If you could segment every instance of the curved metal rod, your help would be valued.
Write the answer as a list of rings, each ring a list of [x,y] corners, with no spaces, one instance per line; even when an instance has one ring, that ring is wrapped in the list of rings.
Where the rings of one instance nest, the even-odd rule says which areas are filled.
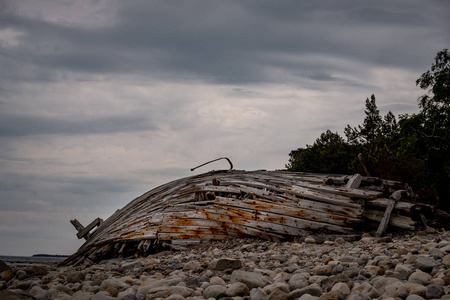
[[[198,168],[210,163],[223,159],[225,159],[229,162],[230,166],[230,170],[234,169],[233,168],[233,165],[231,161],[226,157],[220,157],[222,158],[215,159],[200,165],[196,167],[191,169],[191,171],[193,171]]]

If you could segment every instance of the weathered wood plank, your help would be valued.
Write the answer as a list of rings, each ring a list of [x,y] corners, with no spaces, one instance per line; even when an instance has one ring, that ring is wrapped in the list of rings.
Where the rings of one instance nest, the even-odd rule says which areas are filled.
[[[229,207],[224,207],[226,211],[226,214],[230,216],[243,218],[247,220],[263,221],[271,223],[270,226],[266,223],[256,224],[257,229],[262,227],[260,226],[268,226],[268,228],[276,226],[276,231],[283,232],[284,226],[288,226],[298,228],[302,230],[311,230],[315,231],[324,230],[331,232],[340,232],[342,233],[351,231],[351,229],[335,225],[313,221],[305,219],[297,218],[285,215],[275,214],[261,211],[251,210],[241,208]],[[222,207],[219,204],[218,207]]]
[[[160,233],[177,233],[196,234],[200,236],[205,235],[227,235],[227,229],[221,228],[223,227],[209,226],[176,226],[166,225],[162,225],[158,227],[158,237]]]
[[[80,239],[84,237],[94,228],[100,225],[103,221],[102,219],[98,218],[97,218],[88,225],[80,231],[77,233],[77,237]]]
[[[227,235],[201,235],[189,233],[169,233],[163,232],[165,233],[158,233],[158,239],[161,240],[181,240],[192,239],[213,240],[222,240],[227,239],[230,237]]]
[[[390,199],[384,198],[378,198],[380,199],[367,200],[365,204],[369,207],[374,207],[385,208],[389,205]],[[397,201],[394,206],[394,210],[398,210],[408,214],[411,212],[411,208],[415,205],[414,204],[407,202],[401,201]]]
[[[259,188],[263,188],[281,193],[285,193],[289,195],[294,195],[327,203],[347,207],[363,210],[360,204],[356,203],[349,198],[345,196],[339,194],[335,194],[325,193],[319,190],[312,190],[304,187],[296,186],[289,186],[289,188],[275,187],[263,183],[257,182],[248,182],[236,181],[232,184],[240,185],[244,185],[246,184],[252,187]]]
[[[359,189],[353,189],[342,187],[335,187],[313,184],[303,183],[299,183],[296,185],[305,188],[319,191],[337,195],[341,195],[350,197],[354,197],[366,199],[373,199],[378,198],[382,196],[382,192],[371,191]]]
[[[417,223],[410,218],[410,217],[399,215],[394,215],[393,217],[392,215],[389,224],[390,225],[398,228],[410,230],[414,230],[417,224]],[[366,209],[365,213],[364,214],[365,218],[368,220],[374,221],[379,224],[384,216],[384,212],[379,211],[370,209]]]
[[[222,197],[216,197],[216,203],[219,204],[249,209],[254,210],[263,211],[300,218],[342,226],[349,227],[355,224],[362,222],[362,218],[354,218],[344,217],[325,212],[315,211],[311,211],[306,209],[302,209],[298,207],[294,207],[282,205],[255,200],[239,200]]]
[[[362,177],[360,174],[355,174],[350,178],[345,187],[350,189],[354,189],[359,188],[359,187],[361,183],[363,178]]]
[[[353,208],[363,210],[360,204],[354,202],[349,199],[344,199],[341,197],[330,197],[330,195],[317,191],[309,189],[305,187],[299,186],[292,186],[291,190],[290,190],[293,194],[307,198],[313,199],[319,201],[336,205],[341,206]]]
[[[391,215],[393,209],[395,204],[395,200],[390,200],[390,202],[389,202],[383,217],[377,230],[375,235],[378,237],[379,237],[383,234],[387,227],[390,221]]]

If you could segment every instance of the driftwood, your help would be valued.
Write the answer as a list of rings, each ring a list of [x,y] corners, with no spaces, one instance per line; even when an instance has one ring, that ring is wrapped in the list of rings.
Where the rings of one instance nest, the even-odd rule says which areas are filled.
[[[378,228],[376,234],[377,237],[380,237],[384,232],[386,230],[391,218],[391,214],[394,208],[395,204],[396,201],[391,199],[388,204],[386,208],[386,210]]]
[[[230,170],[210,172],[173,181],[155,188],[132,201],[103,222],[96,220],[85,228],[75,220],[74,225],[79,233],[77,235],[88,239],[77,252],[62,263],[65,264],[81,264],[84,260],[96,261],[107,258],[132,255],[145,255],[165,247],[176,249],[209,240],[218,240],[236,237],[252,237],[277,241],[304,238],[312,235],[318,242],[341,235],[352,240],[368,228],[378,228],[378,235],[382,235],[386,229],[412,230],[423,227],[422,216],[429,218],[430,213],[437,215],[433,207],[417,205],[405,202],[403,198],[390,198],[396,195],[408,197],[408,193],[397,192],[401,186],[400,182],[388,181],[357,174],[353,176],[326,174],[299,173],[280,171],[245,171]],[[448,223],[448,215],[441,214],[443,224]]]
[[[79,221],[75,219],[70,221],[77,230],[78,231],[77,236],[79,239],[83,238],[87,240],[90,238],[90,234],[89,232],[96,227],[98,227],[103,221],[102,219],[98,218],[97,218],[88,225],[89,226],[84,227]]]

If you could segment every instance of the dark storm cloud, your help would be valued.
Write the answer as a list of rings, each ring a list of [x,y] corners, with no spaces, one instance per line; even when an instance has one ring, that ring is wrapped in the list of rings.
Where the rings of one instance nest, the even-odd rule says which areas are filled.
[[[151,120],[137,116],[117,116],[90,118],[83,117],[78,119],[71,120],[58,117],[47,117],[40,115],[10,115],[0,115],[0,136],[9,137],[18,137],[34,135],[53,134],[74,135],[97,134],[103,134],[123,132],[134,132],[151,130],[155,130],[157,127],[151,124]]]
[[[404,2],[395,4],[380,2],[367,3],[340,1],[333,1],[324,3],[291,1],[254,1],[244,2],[178,1],[174,2],[160,1],[122,1],[116,12],[116,24],[90,29],[75,25],[28,18],[12,13],[3,16],[0,27],[14,29],[22,33],[18,39],[19,45],[7,48],[3,47],[0,55],[7,66],[9,61],[31,63],[44,69],[51,74],[57,69],[75,72],[120,74],[130,72],[143,73],[153,77],[177,80],[186,78],[225,83],[239,83],[277,81],[271,75],[269,68],[277,68],[290,72],[286,65],[298,70],[319,69],[326,70],[318,58],[309,63],[299,62],[293,57],[286,60],[279,59],[284,55],[298,55],[305,54],[326,55],[384,65],[408,67],[430,47],[440,47],[429,33],[422,30],[436,21],[433,15],[449,7],[443,2],[435,1],[426,6],[420,2]],[[450,23],[441,19],[442,28],[440,33],[450,38],[450,34],[444,32]],[[42,69],[35,79],[42,78]],[[13,75],[15,71],[10,65],[9,69]],[[431,54],[440,49],[432,49]]]

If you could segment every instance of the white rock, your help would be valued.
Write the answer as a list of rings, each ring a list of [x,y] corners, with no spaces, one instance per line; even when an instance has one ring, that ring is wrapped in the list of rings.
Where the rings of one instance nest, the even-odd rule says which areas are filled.
[[[100,291],[91,298],[91,300],[109,300],[118,299],[114,297],[111,297],[109,293],[106,291]]]
[[[164,300],[185,300],[186,298],[181,295],[175,294],[173,294],[171,295]]]
[[[127,262],[123,263],[122,266],[123,269],[132,269],[136,267],[140,267],[142,266],[142,262],[139,260],[135,260],[137,261]]]
[[[413,295],[415,294],[411,295],[408,296],[408,298],[407,296],[405,300],[424,300],[426,299],[418,295]]]
[[[33,286],[30,290],[29,294],[32,296],[34,296],[36,298],[44,298],[46,295],[46,291],[39,286]]]
[[[225,286],[226,285],[225,281],[222,278],[215,276],[211,278],[210,279],[210,285],[221,285]]]
[[[201,266],[200,262],[196,261],[190,261],[183,266],[183,270],[195,270]]]
[[[180,286],[171,286],[170,289],[171,294],[174,294],[181,295],[184,297],[188,297],[192,295],[193,291],[191,288]]]
[[[249,289],[251,289],[259,287],[263,287],[271,283],[268,279],[261,275],[257,273],[253,272],[248,272],[240,270],[234,270],[231,276],[230,283],[239,282],[246,284]]]
[[[280,282],[276,282],[263,288],[263,291],[268,295],[270,295],[274,290],[278,290],[288,293],[290,292],[289,285],[285,283]]]
[[[135,295],[136,293],[136,292],[133,288],[130,288],[126,289],[126,290],[119,293],[118,292],[117,299],[121,300],[124,297],[130,294]]]
[[[226,296],[226,292],[227,288],[225,286],[219,285],[211,285],[205,289],[203,293],[203,296],[205,299],[212,298],[216,299],[222,297]]]
[[[397,264],[394,269],[394,272],[398,273],[396,277],[401,280],[407,280],[409,277],[413,272],[413,270],[402,264]]]
[[[429,274],[417,269],[416,271],[409,276],[408,281],[411,282],[416,282],[421,284],[424,285],[428,284],[432,278],[433,277]]]
[[[333,291],[336,290],[341,292],[345,295],[346,293],[346,295],[350,294],[350,290],[347,284],[343,282],[338,282],[333,286],[331,290]]]
[[[447,268],[450,269],[450,254],[449,254],[445,256],[444,256],[442,260],[442,264]]]
[[[384,298],[388,298],[389,297],[394,298],[398,297],[403,299],[403,298],[409,294],[408,290],[407,289],[403,284],[402,282],[396,282],[392,284],[385,287],[385,291],[382,297]]]
[[[73,300],[91,300],[94,294],[93,293],[78,291],[72,295]],[[39,299],[38,297],[37,299]]]
[[[259,286],[258,288],[251,289],[250,296],[251,300],[266,300],[268,296]]]
[[[303,288],[307,286],[308,286],[308,282],[303,273],[294,273],[288,283],[290,291]]]
[[[357,295],[363,298],[364,299],[369,299],[379,297],[379,294],[375,288],[368,283],[366,282],[360,283],[362,284],[356,283],[354,286],[351,291],[351,293],[349,297],[353,294]],[[355,298],[355,296],[352,297]]]
[[[242,297],[250,295],[250,291],[249,289],[244,283],[240,282],[234,282],[227,287],[225,294],[230,297],[234,297],[238,296]]]
[[[310,244],[314,244],[316,243],[315,239],[311,237],[307,237],[306,239],[305,237],[305,243]]]

